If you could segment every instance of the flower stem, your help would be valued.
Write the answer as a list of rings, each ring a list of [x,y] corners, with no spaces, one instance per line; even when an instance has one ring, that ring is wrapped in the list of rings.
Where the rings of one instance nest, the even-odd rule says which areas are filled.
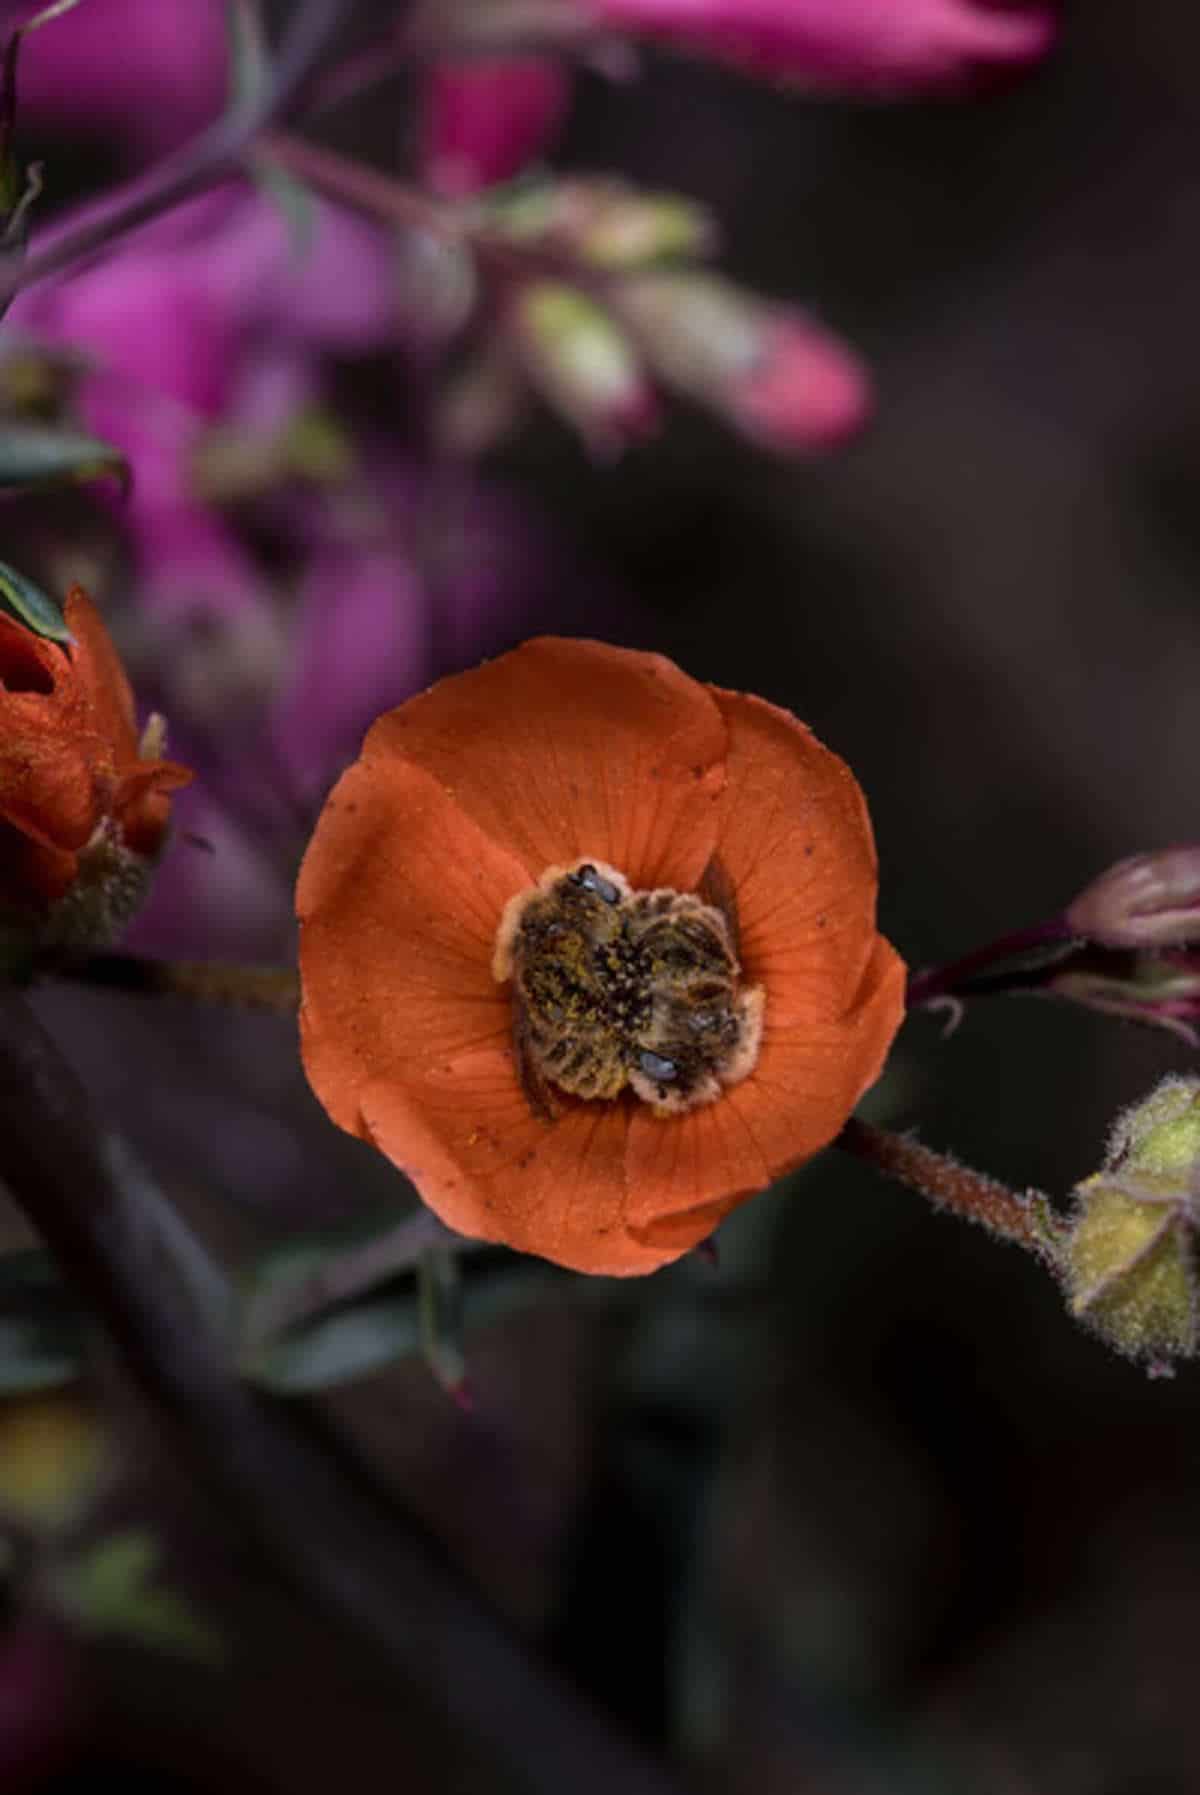
[[[256,967],[216,962],[169,961],[121,953],[101,953],[77,959],[56,956],[38,969],[51,975],[94,986],[120,990],[139,995],[177,995],[220,1006],[251,1009],[281,1014],[294,1014],[300,1003],[299,975],[291,968]]]
[[[908,983],[907,1002],[910,1009],[973,992],[980,994],[1028,987],[1031,973],[1068,955],[1079,939],[1062,917],[1009,933],[955,961],[915,973]]]
[[[933,1205],[979,1225],[998,1238],[1030,1250],[1053,1269],[1058,1257],[1060,1229],[1047,1199],[1036,1192],[1021,1193],[918,1142],[913,1138],[851,1118],[834,1144],[869,1163],[886,1176],[925,1196]]]
[[[387,222],[454,239],[461,235],[451,210],[409,185],[373,167],[286,132],[264,132],[253,144],[253,158],[278,168],[313,186],[329,197]]]

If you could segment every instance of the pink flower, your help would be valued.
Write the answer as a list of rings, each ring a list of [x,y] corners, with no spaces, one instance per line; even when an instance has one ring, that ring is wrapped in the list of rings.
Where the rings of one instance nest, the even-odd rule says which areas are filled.
[[[420,159],[428,184],[448,199],[462,198],[492,184],[506,180],[539,157],[556,135],[565,117],[570,95],[570,79],[564,67],[556,60],[530,55],[501,58],[478,57],[440,63],[432,70],[425,85],[421,126]]]
[[[584,0],[594,21],[605,28],[653,39],[734,65],[751,73],[813,87],[885,96],[913,90],[952,89],[990,72],[1021,69],[1046,53],[1055,37],[1055,14],[1047,4],[994,5],[988,0]]]
[[[394,283],[386,241],[369,226],[323,202],[314,202],[309,243],[297,244],[278,205],[248,188],[232,186],[185,205],[121,242],[114,251],[73,276],[37,284],[19,295],[7,316],[8,327],[53,350],[69,349],[90,364],[76,396],[80,422],[127,454],[135,477],[132,498],[122,510],[148,589],[160,595],[181,588],[167,573],[200,566],[209,571],[245,562],[235,540],[197,492],[192,460],[206,433],[218,424],[250,433],[278,430],[319,391],[322,353],[372,349],[390,340],[394,327]],[[246,575],[225,583],[208,580],[216,604],[224,610],[255,583]],[[181,583],[196,594],[190,576]]]
[[[27,36],[21,51],[18,88],[20,117],[71,133],[97,133],[117,137],[137,156],[150,158],[173,148],[210,122],[225,101],[228,76],[223,0],[86,0],[78,7]],[[0,29],[11,30],[39,10],[37,0],[9,1],[0,6]]]

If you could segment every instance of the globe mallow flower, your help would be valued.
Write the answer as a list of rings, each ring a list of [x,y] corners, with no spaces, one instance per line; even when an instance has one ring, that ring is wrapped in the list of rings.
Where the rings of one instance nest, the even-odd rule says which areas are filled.
[[[647,1273],[698,1245],[739,1201],[808,1159],[833,1139],[880,1069],[903,1012],[903,963],[875,927],[876,860],[864,796],[847,766],[789,713],[762,700],[697,683],[663,658],[586,641],[539,638],[475,670],[445,680],[379,718],[325,804],[298,877],[302,1050],[309,1081],[334,1121],[387,1155],[449,1227],[591,1273]]]
[[[74,588],[63,608],[69,642],[47,640],[10,615],[0,615],[0,946],[96,946],[110,941],[136,908],[165,840],[172,791],[190,779],[188,770],[162,757],[164,731],[161,719],[152,719],[139,739],[130,684],[98,612],[82,589]]]

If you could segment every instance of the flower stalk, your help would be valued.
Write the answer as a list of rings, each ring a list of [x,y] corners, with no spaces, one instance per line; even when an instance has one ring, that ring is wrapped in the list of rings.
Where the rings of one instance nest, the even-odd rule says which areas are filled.
[[[1029,1250],[1052,1270],[1058,1268],[1063,1230],[1045,1197],[1035,1192],[1018,1193],[1007,1186],[910,1137],[851,1118],[834,1144],[875,1167],[879,1172],[924,1196],[932,1205],[985,1228],[994,1237]]]

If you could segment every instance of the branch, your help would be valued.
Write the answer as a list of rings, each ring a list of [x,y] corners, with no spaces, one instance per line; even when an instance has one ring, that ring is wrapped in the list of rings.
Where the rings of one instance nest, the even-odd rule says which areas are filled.
[[[17,291],[35,281],[60,272],[195,193],[238,175],[242,155],[258,134],[287,115],[349,16],[352,0],[305,0],[298,10],[263,90],[247,102],[235,105],[189,143],[139,177],[55,229],[25,257],[0,257],[0,308],[9,303]]]
[[[935,1206],[986,1228],[994,1237],[1025,1247],[1053,1269],[1058,1253],[1058,1227],[1048,1201],[1037,1193],[1018,1194],[1003,1184],[921,1144],[918,1140],[852,1118],[834,1144],[873,1165],[881,1173],[926,1197]]]
[[[216,1486],[216,1496],[233,1507],[290,1582],[371,1643],[384,1662],[498,1762],[508,1784],[531,1795],[612,1795],[673,1795],[672,1779],[611,1732],[570,1688],[512,1641],[438,1559],[438,1550],[361,1477],[346,1474],[316,1413],[258,1397],[230,1372],[223,1340],[196,1300],[195,1277],[181,1270],[164,1200],[146,1179],[129,1179],[106,1144],[81,1084],[17,991],[0,989],[0,1177],[120,1348],[131,1375],[191,1456],[197,1476]]]

